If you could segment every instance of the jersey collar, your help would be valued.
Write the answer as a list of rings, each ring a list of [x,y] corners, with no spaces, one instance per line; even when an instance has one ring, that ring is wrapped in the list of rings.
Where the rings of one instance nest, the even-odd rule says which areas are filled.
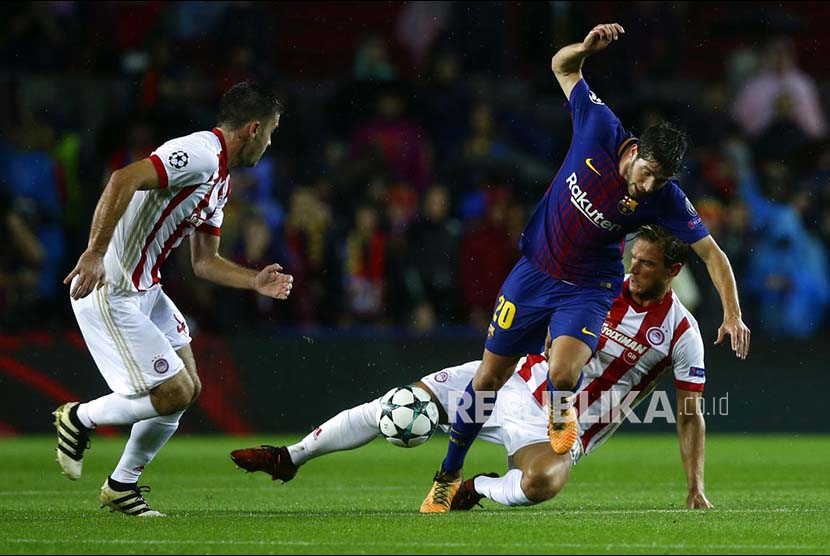
[[[633,299],[630,292],[629,285],[630,280],[626,278],[623,284],[621,295],[628,305],[638,313],[651,312],[656,310],[665,304],[672,302],[673,297],[673,293],[671,289],[669,289],[665,296],[658,302],[646,307],[641,306],[635,301]]]
[[[217,137],[220,142],[221,147],[221,151],[219,154],[219,171],[220,179],[223,179],[228,173],[228,157],[226,143],[222,132],[218,127],[214,127],[211,132]]]

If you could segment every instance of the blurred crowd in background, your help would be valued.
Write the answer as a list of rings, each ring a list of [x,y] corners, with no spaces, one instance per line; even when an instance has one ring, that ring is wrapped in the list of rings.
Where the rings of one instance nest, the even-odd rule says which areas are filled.
[[[270,325],[299,330],[403,330],[413,333],[484,333],[499,286],[519,256],[517,240],[534,206],[550,184],[570,144],[571,122],[549,60],[559,47],[581,40],[596,23],[620,21],[627,34],[604,52],[587,60],[583,73],[591,87],[636,135],[663,118],[687,130],[692,146],[679,180],[712,234],[730,258],[739,287],[744,316],[755,337],[807,338],[827,333],[830,302],[830,146],[828,139],[830,10],[820,3],[549,2],[271,3],[249,2],[53,2],[4,3],[0,10],[0,227],[0,331],[74,326],[64,279],[85,247],[94,206],[112,171],[146,156],[167,139],[214,127],[219,97],[232,84],[250,78],[276,84],[287,109],[271,146],[255,169],[235,169],[219,252],[242,264],[260,267],[276,261],[295,277],[295,287],[287,303],[214,286],[193,276],[186,245],[163,268],[163,285],[196,329],[230,331]],[[684,296],[707,337],[713,336],[722,319],[721,305],[703,264],[694,255],[683,278]]]

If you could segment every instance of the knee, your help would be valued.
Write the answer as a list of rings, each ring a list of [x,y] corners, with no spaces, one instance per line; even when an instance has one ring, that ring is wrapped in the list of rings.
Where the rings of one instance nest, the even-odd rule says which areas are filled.
[[[581,365],[555,361],[550,366],[550,379],[553,385],[557,390],[564,391],[571,391],[576,385],[581,369]]]
[[[170,393],[170,395],[165,398],[162,409],[157,409],[161,415],[170,415],[185,410],[190,406],[193,395],[193,389],[191,385],[190,387],[182,387],[182,388]]]
[[[499,375],[501,374],[492,371],[488,371],[481,374],[478,378],[477,376],[473,386],[476,391],[497,391],[503,386],[506,381]]]
[[[194,398],[194,392],[195,388],[193,382],[186,376],[182,377],[180,372],[176,377],[154,389],[151,393],[151,398],[153,405],[158,413],[163,416],[170,415],[187,409]]]
[[[486,365],[484,364],[480,367],[473,380],[473,386],[476,391],[497,391],[504,385],[513,373],[515,369],[515,362],[495,365],[494,364]]]
[[[193,405],[197,401],[202,390],[202,385],[198,377],[193,380],[193,391],[189,405]]]
[[[573,390],[576,384],[576,380],[571,375],[563,373],[552,373],[551,381],[556,390],[564,392]]]
[[[528,499],[536,504],[553,498],[561,491],[563,484],[554,473],[538,472],[531,471],[523,473],[521,484],[522,489]]]

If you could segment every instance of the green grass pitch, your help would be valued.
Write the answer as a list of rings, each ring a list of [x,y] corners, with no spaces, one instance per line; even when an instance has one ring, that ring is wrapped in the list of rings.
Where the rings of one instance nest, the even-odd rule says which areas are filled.
[[[484,499],[484,509],[446,515],[421,515],[417,512],[447,445],[442,435],[415,449],[400,449],[378,440],[359,450],[335,454],[308,463],[293,481],[283,486],[261,473],[247,474],[235,467],[227,455],[231,449],[257,444],[293,441],[297,437],[174,437],[144,474],[143,482],[154,487],[147,497],[153,507],[169,514],[167,518],[137,519],[98,509],[97,490],[116,462],[125,439],[94,438],[81,480],[72,482],[61,476],[54,461],[55,443],[51,436],[0,439],[0,551],[5,554],[91,553],[95,554],[360,553],[541,553],[726,553],[828,553],[830,542],[830,436],[709,436],[707,448],[706,491],[716,510],[685,511],[685,481],[675,436],[620,434],[574,468],[569,484],[556,499],[531,508],[506,508]],[[505,471],[504,450],[479,440],[467,459],[466,472]]]

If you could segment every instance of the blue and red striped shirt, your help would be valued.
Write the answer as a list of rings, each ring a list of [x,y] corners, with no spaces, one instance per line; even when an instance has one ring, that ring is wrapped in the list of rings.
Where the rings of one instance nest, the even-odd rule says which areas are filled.
[[[618,295],[621,289],[624,274],[622,258],[626,236],[646,224],[660,224],[690,245],[707,236],[709,232],[674,178],[656,192],[636,200],[629,197],[627,182],[618,172],[620,158],[637,139],[622,126],[618,118],[589,88],[583,79],[573,89],[568,103],[573,123],[573,135],[571,145],[562,166],[532,215],[520,239],[520,250],[539,270],[552,277],[583,286],[608,288]]]

